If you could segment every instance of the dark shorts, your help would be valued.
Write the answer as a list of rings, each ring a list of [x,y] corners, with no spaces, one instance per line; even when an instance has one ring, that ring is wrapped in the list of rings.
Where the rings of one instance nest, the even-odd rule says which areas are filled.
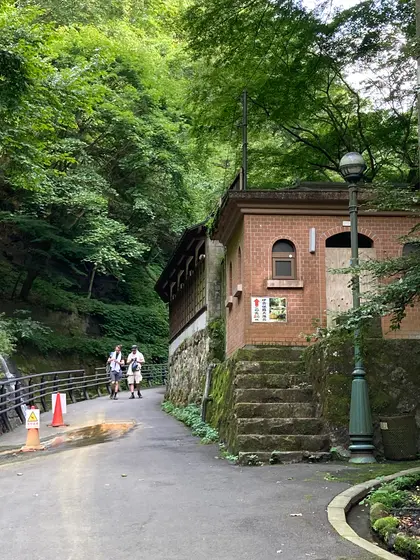
[[[119,381],[122,377],[122,374],[123,373],[112,370],[111,369],[110,376],[111,382],[115,382]]]

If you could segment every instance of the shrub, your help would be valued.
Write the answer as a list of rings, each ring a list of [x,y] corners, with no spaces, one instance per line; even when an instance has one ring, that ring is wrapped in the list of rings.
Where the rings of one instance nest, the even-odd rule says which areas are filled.
[[[400,507],[408,500],[409,496],[408,492],[404,490],[398,490],[394,483],[384,485],[377,490],[373,491],[367,498],[366,500],[371,506],[375,503],[381,503],[385,508],[389,510]]]
[[[394,546],[395,551],[400,555],[410,559],[420,559],[420,544],[418,540],[411,537],[407,537],[403,535],[397,535],[395,539]]]
[[[374,531],[378,533],[382,539],[387,540],[389,535],[396,532],[398,528],[399,524],[399,520],[392,516],[388,516],[377,520],[373,525]]]
[[[219,438],[218,432],[206,423],[201,420],[201,408],[194,404],[190,404],[185,407],[177,407],[172,403],[166,400],[162,405],[162,409],[166,412],[172,415],[187,426],[190,427],[193,435],[201,438],[201,443],[208,444],[217,442]]]

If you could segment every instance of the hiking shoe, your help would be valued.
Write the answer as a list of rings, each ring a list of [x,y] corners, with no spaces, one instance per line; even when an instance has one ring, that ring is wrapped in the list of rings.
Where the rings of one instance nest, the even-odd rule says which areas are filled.
[[[130,399],[134,399],[135,398],[134,394],[130,394],[132,395],[128,398]]]
[[[109,398],[112,399],[113,399],[114,395],[115,394],[111,393]]]
[[[138,391],[137,394],[138,394],[138,398],[143,398],[143,397],[140,391]]]
[[[114,400],[118,400],[117,394],[115,394],[113,398]]]

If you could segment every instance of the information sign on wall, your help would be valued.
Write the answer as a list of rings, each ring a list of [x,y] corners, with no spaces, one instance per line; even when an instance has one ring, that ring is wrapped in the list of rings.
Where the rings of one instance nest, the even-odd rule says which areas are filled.
[[[252,322],[287,322],[287,302],[286,298],[270,297],[261,297],[255,296],[251,298],[251,306]]]

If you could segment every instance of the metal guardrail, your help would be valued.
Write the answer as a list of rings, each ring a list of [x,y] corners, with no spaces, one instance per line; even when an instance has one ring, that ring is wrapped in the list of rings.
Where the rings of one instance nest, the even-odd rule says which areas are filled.
[[[73,370],[54,372],[49,372],[0,380],[0,419],[1,431],[5,432],[13,430],[10,417],[13,411],[21,423],[25,423],[25,409],[29,406],[38,406],[44,412],[49,409],[47,399],[55,392],[66,393],[70,403],[86,400],[102,395],[101,389],[105,390],[109,395],[111,391],[109,376],[106,372],[106,367],[95,368],[94,373],[88,373],[84,370]],[[155,386],[165,385],[167,376],[167,366],[163,364],[145,364],[141,370],[143,379],[141,385]],[[126,388],[125,368],[123,368],[123,376],[121,381],[122,389]]]

